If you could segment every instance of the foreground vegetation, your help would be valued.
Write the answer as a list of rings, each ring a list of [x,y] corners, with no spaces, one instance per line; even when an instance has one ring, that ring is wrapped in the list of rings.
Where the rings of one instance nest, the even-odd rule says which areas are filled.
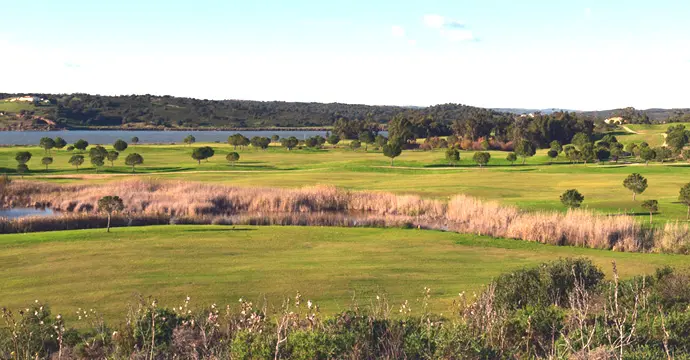
[[[687,272],[664,267],[649,275],[621,280],[617,263],[613,262],[608,280],[600,269],[587,259],[564,259],[494,275],[493,280],[475,296],[462,292],[455,296],[444,313],[435,312],[431,306],[436,294],[436,289],[424,287],[414,300],[396,300],[379,292],[366,303],[353,300],[331,316],[325,315],[321,303],[310,294],[282,294],[282,301],[274,303],[241,298],[225,305],[195,306],[197,298],[188,296],[170,304],[151,298],[142,298],[126,311],[120,310],[117,322],[109,320],[96,310],[76,310],[75,317],[68,319],[37,300],[22,310],[2,309],[6,327],[0,329],[0,356],[13,359],[134,358],[252,359],[319,359],[342,358],[358,359],[401,358],[424,359],[513,359],[517,358],[602,359],[687,359],[690,349],[687,333],[690,323],[688,310],[690,277]]]

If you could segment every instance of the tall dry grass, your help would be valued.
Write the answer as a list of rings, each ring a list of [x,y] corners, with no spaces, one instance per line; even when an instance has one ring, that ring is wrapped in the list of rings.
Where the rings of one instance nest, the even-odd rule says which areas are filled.
[[[381,192],[362,192],[348,191],[329,186],[316,186],[297,189],[236,187],[180,181],[128,180],[122,182],[102,184],[71,185],[18,181],[12,183],[4,201],[9,206],[49,207],[66,215],[38,220],[0,220],[0,232],[51,231],[51,222],[63,222],[56,229],[79,227],[98,227],[97,202],[104,195],[119,195],[124,201],[126,208],[115,225],[127,225],[134,221],[141,223],[283,225],[326,226],[411,227],[442,230],[518,239],[556,245],[566,245],[623,251],[659,251],[683,253],[690,247],[690,232],[687,225],[667,224],[664,229],[646,230],[631,216],[609,216],[584,210],[571,210],[566,213],[554,212],[524,212],[515,207],[484,201],[460,194],[448,201],[428,199],[413,195],[399,195]]]

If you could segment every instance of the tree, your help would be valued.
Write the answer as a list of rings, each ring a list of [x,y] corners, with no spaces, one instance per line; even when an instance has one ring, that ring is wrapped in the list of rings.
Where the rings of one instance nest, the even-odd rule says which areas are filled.
[[[271,136],[271,140],[272,142],[277,143],[279,141],[280,137],[279,135],[275,134]]]
[[[672,155],[672,150],[667,147],[659,147],[655,149],[654,148],[655,155],[655,159],[660,162],[662,163],[666,160],[670,158]]]
[[[445,157],[449,164],[450,165],[455,165],[460,159],[460,154],[458,150],[452,147],[451,147],[446,150],[446,152]]]
[[[305,145],[310,148],[314,148],[319,147],[319,142],[317,138],[315,137],[310,137],[305,140]]]
[[[81,166],[84,162],[84,156],[82,155],[76,154],[78,155],[73,155],[69,160],[68,162],[72,165],[75,166],[77,171],[78,171],[80,165]]]
[[[645,161],[645,164],[648,165],[649,161],[650,161],[656,158],[656,154],[654,150],[647,146],[648,147],[641,147],[640,150],[640,158]]]
[[[582,158],[582,152],[577,149],[573,147],[570,150],[566,151],[566,155],[569,160],[573,163],[578,163]]]
[[[376,146],[380,147],[382,148],[386,143],[387,145],[388,139],[384,136],[379,134],[379,135],[376,136],[375,141]]]
[[[74,150],[74,146],[70,145],[71,146],[67,146],[66,151],[71,152]]]
[[[558,151],[554,149],[550,149],[547,153],[548,157],[551,159],[551,163],[552,162],[558,157],[559,153]]]
[[[625,145],[625,152],[626,152],[632,155],[636,155],[635,154],[638,149],[638,145],[632,142]]]
[[[604,147],[599,147],[596,151],[596,158],[602,163],[610,159],[611,154],[611,151],[608,149]]]
[[[527,157],[533,157],[536,153],[536,149],[532,142],[523,139],[518,142],[515,148],[515,153],[523,159],[522,164],[524,165]]]
[[[30,152],[26,151],[20,151],[22,152],[17,152],[15,155],[15,160],[16,160],[18,164],[26,164],[32,158],[32,154]]]
[[[39,142],[40,147],[43,148],[46,153],[50,154],[50,150],[54,148],[56,144],[55,145],[55,141],[52,138],[48,137],[42,137]]]
[[[401,144],[397,142],[390,142],[392,143],[388,143],[383,146],[383,152],[384,156],[389,157],[391,160],[391,167],[394,166],[394,158],[398,157],[401,154],[402,150]]]
[[[96,173],[98,173],[101,166],[102,167],[104,164],[104,157],[98,156],[92,156],[90,159],[91,163],[95,168],[96,169]]]
[[[213,148],[206,146],[198,148],[197,148],[193,150],[192,157],[193,159],[198,161],[199,165],[200,164],[201,160],[206,160],[214,156],[215,152]]]
[[[506,160],[512,164],[510,165],[514,165],[514,163],[517,159],[517,155],[513,152],[511,152],[506,156]]]
[[[281,139],[281,145],[289,150],[291,150],[299,144],[299,140],[296,137],[292,136],[290,137]]]
[[[116,161],[117,160],[119,156],[119,152],[115,151],[116,150],[111,150],[110,152],[109,150],[106,156],[107,160],[111,162],[111,167],[115,166],[114,165],[114,161]]]
[[[196,142],[196,138],[192,135],[191,134],[189,135],[183,139],[183,142],[188,146]]]
[[[73,144],[74,148],[78,150],[83,151],[89,146],[89,143],[86,141],[82,139],[79,139]]]
[[[230,162],[234,168],[236,162],[240,159],[240,155],[236,152],[231,152],[226,156],[226,160]]]
[[[128,145],[124,140],[120,139],[119,139],[114,142],[113,147],[116,151],[121,152],[122,152],[127,149]]]
[[[340,138],[339,136],[335,134],[331,134],[331,135],[327,137],[327,142],[332,145],[335,146],[339,143],[341,139]]]
[[[580,207],[585,198],[580,192],[575,189],[570,189],[563,193],[560,197],[561,203],[567,207],[572,209]]]
[[[636,198],[636,195],[644,192],[648,186],[647,179],[641,175],[637,173],[633,173],[626,178],[623,183],[624,187],[631,191],[633,194],[633,202]]]
[[[682,154],[683,159],[687,161],[690,161],[690,150],[684,150]]]
[[[263,137],[256,136],[251,138],[250,143],[252,147],[260,149],[264,149],[264,150],[268,148],[271,142],[271,138]]]
[[[64,148],[67,144],[67,143],[64,139],[60,137],[56,137],[54,141],[55,143],[55,147],[56,149],[60,149]]]
[[[92,147],[89,151],[89,156],[90,158],[99,157],[104,159],[107,157],[108,151],[103,147],[99,145],[98,145],[94,147]]]
[[[235,149],[239,146],[239,147],[243,147],[248,145],[251,143],[250,140],[241,134],[237,133],[228,137],[228,143],[233,146],[234,150]]]
[[[581,149],[585,144],[589,144],[591,143],[591,139],[589,135],[585,133],[581,132],[574,135],[571,141],[571,143]]]
[[[364,131],[359,134],[358,138],[361,143],[365,144],[365,152],[368,151],[368,145],[373,143],[374,141],[374,136],[372,132],[367,130],[368,131]]]
[[[111,218],[112,214],[116,212],[124,211],[124,205],[122,199],[117,196],[105,196],[98,200],[98,207],[99,211],[107,214],[107,232],[110,232]]]
[[[478,164],[480,168],[487,164],[490,160],[491,156],[490,153],[486,152],[476,152],[473,156],[473,161]]]
[[[135,147],[139,142],[140,141],[138,137],[135,136],[131,138],[130,141]]]
[[[685,204],[688,208],[687,219],[690,219],[690,183],[689,183],[685,185],[680,189],[680,190],[679,198],[678,199],[681,203]]]
[[[617,163],[623,153],[623,146],[621,143],[615,142],[617,143],[612,143],[610,147],[610,155],[613,160]]]
[[[48,166],[52,164],[53,162],[53,158],[51,157],[46,156],[41,159],[41,163],[45,166],[47,172],[48,169]]]
[[[641,206],[649,212],[650,216],[650,224],[652,224],[653,218],[653,213],[655,213],[659,211],[658,201],[656,200],[647,200],[643,202]]]
[[[138,165],[143,164],[144,160],[142,156],[140,154],[136,153],[132,153],[127,156],[125,160],[125,164],[132,167],[132,172],[133,174],[135,170],[135,166]]]
[[[554,150],[558,153],[557,154],[562,152],[563,150],[562,144],[557,140],[553,140],[550,144],[550,149]]]
[[[581,156],[582,160],[584,160],[585,164],[587,164],[587,162],[593,161],[596,159],[596,155],[593,144],[591,143],[587,143],[582,146],[581,151]]]
[[[396,142],[400,145],[404,144],[414,139],[414,134],[412,130],[413,125],[407,117],[401,114],[398,114],[389,122],[388,127],[389,138],[390,138],[392,142]]]
[[[361,148],[361,142],[358,140],[352,140],[349,145],[352,150],[355,151],[360,148]]]

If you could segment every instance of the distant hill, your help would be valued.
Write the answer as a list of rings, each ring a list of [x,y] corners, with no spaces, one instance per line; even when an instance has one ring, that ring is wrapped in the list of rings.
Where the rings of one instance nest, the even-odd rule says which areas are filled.
[[[599,119],[605,119],[615,117],[622,117],[627,123],[656,123],[679,122],[686,122],[690,121],[690,108],[668,109],[663,109],[655,108],[643,110],[639,110],[631,107],[626,108],[595,111],[585,111],[579,112],[584,115]]]
[[[493,110],[506,113],[518,114],[518,115],[534,113],[548,114],[552,114],[556,112],[564,112],[562,111],[571,112],[575,110],[561,109],[557,108],[543,109],[538,109],[516,108],[495,108],[491,109]]]

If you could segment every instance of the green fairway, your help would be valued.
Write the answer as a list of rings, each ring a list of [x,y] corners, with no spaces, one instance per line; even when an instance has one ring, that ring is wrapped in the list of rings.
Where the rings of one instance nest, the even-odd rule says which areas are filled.
[[[586,256],[610,273],[611,261],[615,260],[622,275],[626,277],[653,272],[655,268],[666,265],[685,267],[687,256],[623,253],[568,247],[556,247],[525,242],[430,231],[389,229],[290,227],[163,226],[119,228],[109,234],[102,230],[71,231],[0,236],[0,276],[3,280],[0,295],[0,306],[18,308],[37,299],[49,303],[56,311],[72,317],[78,307],[95,308],[110,317],[123,313],[135,293],[155,297],[168,306],[177,305],[189,294],[195,304],[235,304],[240,296],[261,304],[265,297],[272,305],[279,306],[281,299],[299,290],[305,298],[315,300],[327,313],[350,307],[353,295],[361,305],[367,305],[374,296],[386,294],[395,307],[405,300],[415,304],[425,286],[432,288],[434,310],[444,312],[460,291],[477,291],[493,277],[503,272],[563,257]]]

